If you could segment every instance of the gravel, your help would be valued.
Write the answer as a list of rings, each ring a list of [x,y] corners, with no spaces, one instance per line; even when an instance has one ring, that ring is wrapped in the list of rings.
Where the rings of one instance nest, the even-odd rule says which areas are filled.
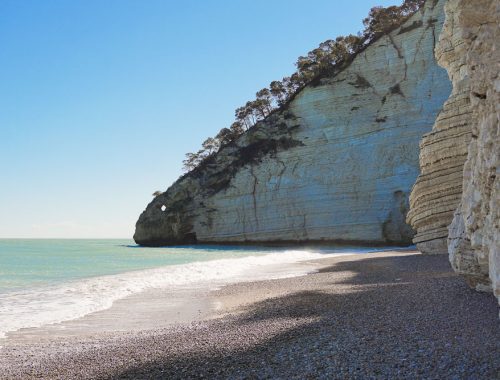
[[[213,299],[225,306],[216,318],[154,330],[125,333],[105,333],[89,337],[63,337],[36,342],[7,342],[0,351],[0,379],[182,379],[190,378],[223,379],[314,379],[318,378],[379,379],[397,378],[420,379],[500,379],[500,327],[497,302],[493,295],[472,291],[451,271],[446,256],[427,256],[404,252],[390,252],[324,259],[320,272],[301,277],[230,285],[212,293]]]

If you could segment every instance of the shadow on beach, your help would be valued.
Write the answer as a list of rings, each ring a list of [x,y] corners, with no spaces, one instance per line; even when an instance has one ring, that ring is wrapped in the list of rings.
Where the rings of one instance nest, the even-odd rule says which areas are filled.
[[[109,353],[115,361],[128,360],[127,369],[114,371],[103,377],[113,379],[164,378],[377,378],[496,378],[500,372],[500,330],[496,299],[490,294],[478,293],[469,289],[459,277],[452,272],[445,256],[405,255],[407,256],[362,257],[355,260],[343,260],[312,275],[278,281],[299,291],[252,304],[242,313],[202,324],[180,332],[167,332],[151,337],[140,338]],[[258,286],[273,287],[273,281]]]

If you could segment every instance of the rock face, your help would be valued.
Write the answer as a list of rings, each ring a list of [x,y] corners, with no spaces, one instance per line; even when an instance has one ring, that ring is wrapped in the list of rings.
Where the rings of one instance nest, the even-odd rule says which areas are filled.
[[[432,131],[425,135],[421,143],[420,163],[421,171],[410,197],[410,211],[407,219],[417,231],[414,241],[423,253],[448,253],[452,267],[466,279],[470,286],[478,290],[493,290],[500,300],[500,183],[498,177],[500,165],[500,80],[499,76],[500,54],[500,0],[448,0],[445,5],[446,20],[436,50],[436,56],[440,65],[446,68],[453,85],[453,91],[438,117]]]
[[[468,154],[463,170],[463,189],[461,200],[449,229],[448,246],[451,264],[456,271],[464,276],[469,284],[479,290],[490,290],[492,286],[495,293],[500,300],[500,183],[498,174],[500,170],[500,80],[499,76],[500,54],[500,2],[496,0],[479,0],[472,3],[465,0],[449,0],[446,6],[446,22],[445,31],[449,31],[447,35],[459,35],[463,46],[457,51],[453,50],[449,57],[443,64],[453,78],[458,69],[462,76],[468,77],[468,96],[472,118],[470,122],[471,140],[468,146]],[[452,62],[456,60],[458,55],[463,62],[463,67],[457,68]]]
[[[335,241],[381,244],[409,244],[414,232],[405,222],[409,192],[419,172],[418,157],[418,141],[429,131],[451,89],[446,71],[438,66],[432,53],[444,20],[442,1],[427,1],[424,8],[399,28],[381,38],[355,57],[351,64],[335,76],[322,78],[319,82],[304,88],[287,106],[256,125],[232,144],[224,147],[206,163],[179,179],[163,194],[155,198],[141,215],[136,225],[135,242],[144,245],[158,245],[200,243],[290,242]]]
[[[448,228],[462,195],[463,168],[467,155],[467,150],[471,137],[471,129],[472,111],[469,98],[470,88],[468,75],[464,69],[467,48],[464,43],[464,37],[461,30],[454,28],[452,18],[448,17],[446,25],[441,32],[435,52],[439,64],[447,68],[449,76],[453,84],[453,90],[438,116],[431,131],[424,136],[420,144],[420,165],[421,173],[418,177],[410,196],[410,209],[407,220],[416,231],[414,241],[421,252],[429,254],[447,254],[447,244]]]

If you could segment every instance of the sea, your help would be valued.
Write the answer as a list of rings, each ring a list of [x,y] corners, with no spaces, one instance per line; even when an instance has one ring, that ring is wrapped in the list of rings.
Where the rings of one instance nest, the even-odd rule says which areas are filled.
[[[8,332],[30,327],[37,327],[73,319],[111,307],[114,301],[150,289],[170,289],[192,287],[211,288],[234,282],[295,276],[307,273],[308,266],[293,268],[292,264],[337,255],[371,252],[375,249],[356,247],[335,247],[311,248],[228,246],[200,246],[147,248],[138,246],[131,240],[19,239],[0,239],[0,338],[5,337]]]

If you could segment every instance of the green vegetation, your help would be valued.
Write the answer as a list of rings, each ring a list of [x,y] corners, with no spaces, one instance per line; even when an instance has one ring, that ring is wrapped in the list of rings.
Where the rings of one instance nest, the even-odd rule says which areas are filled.
[[[256,92],[256,99],[235,110],[235,122],[228,128],[223,128],[214,138],[210,137],[203,142],[202,147],[197,153],[186,153],[186,158],[183,162],[185,171],[190,171],[196,168],[214,154],[222,147],[229,144],[259,121],[263,120],[275,110],[284,106],[304,87],[325,75],[334,75],[369,45],[383,35],[393,30],[404,22],[424,4],[426,0],[405,0],[401,6],[379,7],[373,7],[363,22],[365,30],[357,35],[340,36],[335,39],[322,42],[317,48],[311,51],[305,56],[300,56],[296,63],[297,71],[290,76],[284,78],[280,81],[272,81],[268,87]]]

